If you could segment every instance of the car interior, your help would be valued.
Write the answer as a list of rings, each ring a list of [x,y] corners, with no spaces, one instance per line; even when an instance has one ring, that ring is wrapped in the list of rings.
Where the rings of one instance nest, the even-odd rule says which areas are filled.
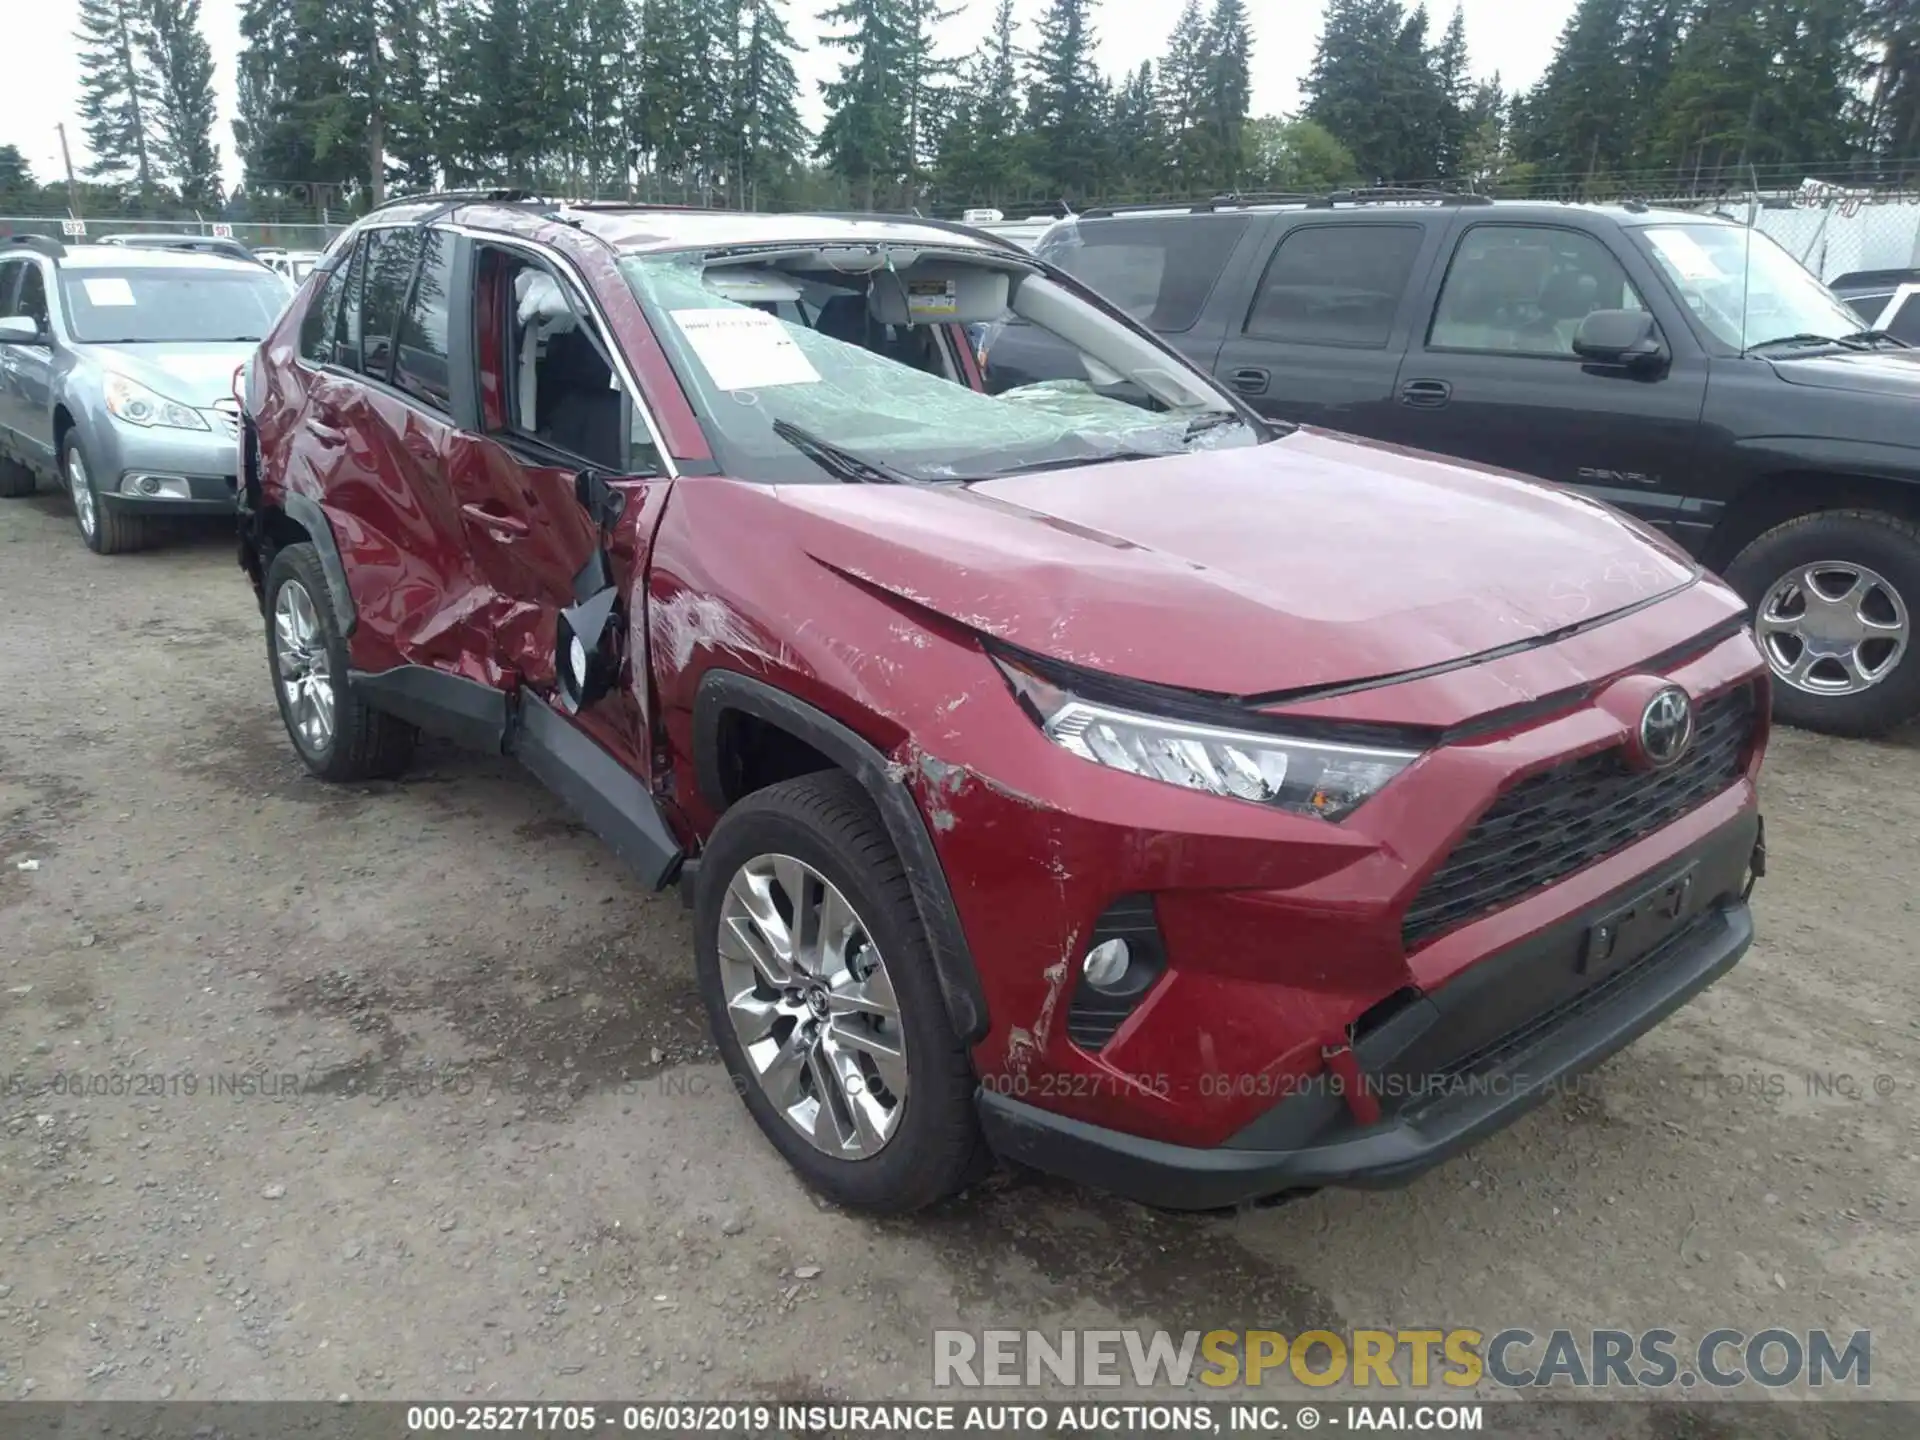
[[[494,417],[496,426],[619,473],[654,473],[659,467],[657,454],[626,394],[602,336],[564,282],[538,262],[491,251],[495,263],[482,269],[482,284],[500,284],[512,298],[511,307],[504,307],[504,344],[482,346],[483,391],[499,397],[504,412]],[[498,368],[494,375],[484,373],[490,364]]]

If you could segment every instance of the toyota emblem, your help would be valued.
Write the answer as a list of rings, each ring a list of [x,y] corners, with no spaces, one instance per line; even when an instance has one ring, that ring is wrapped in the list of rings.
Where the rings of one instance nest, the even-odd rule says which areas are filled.
[[[1685,754],[1693,738],[1695,723],[1693,704],[1686,691],[1676,686],[1667,686],[1656,693],[1648,703],[1641,717],[1638,729],[1639,747],[1647,763],[1655,769],[1670,767]]]

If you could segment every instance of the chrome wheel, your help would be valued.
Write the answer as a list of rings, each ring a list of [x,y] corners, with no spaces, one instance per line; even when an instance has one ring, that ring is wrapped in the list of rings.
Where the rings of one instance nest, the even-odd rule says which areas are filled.
[[[274,602],[274,659],[290,725],[302,747],[316,755],[325,750],[334,734],[335,698],[326,646],[311,596],[298,580],[289,579],[280,586]]]
[[[1757,606],[1754,630],[1774,672],[1788,686],[1819,696],[1852,695],[1869,689],[1890,675],[1904,656],[1910,637],[1909,611],[1896,588],[1876,571],[1852,562],[1829,561],[1799,567],[1775,582]]]
[[[894,990],[883,957],[860,917],[839,889],[812,867],[789,855],[763,854],[745,863],[734,873],[722,902],[718,938],[719,969],[728,1015],[756,1083],[792,1127],[823,1153],[849,1160],[869,1158],[883,1148],[897,1131],[907,1098],[906,1046]]]
[[[91,541],[95,534],[97,522],[96,502],[83,459],[78,447],[68,449],[67,465],[68,479],[78,523],[84,536]]]

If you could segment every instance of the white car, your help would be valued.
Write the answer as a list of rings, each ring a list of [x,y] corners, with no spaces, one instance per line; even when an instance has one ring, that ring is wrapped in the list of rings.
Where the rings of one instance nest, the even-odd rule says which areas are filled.
[[[275,248],[257,248],[254,252],[256,258],[297,285],[303,282],[321,258],[321,252],[304,250],[292,251]]]
[[[1920,346],[1920,284],[1909,283],[1899,286],[1881,309],[1871,328],[1881,331],[1911,346]]]

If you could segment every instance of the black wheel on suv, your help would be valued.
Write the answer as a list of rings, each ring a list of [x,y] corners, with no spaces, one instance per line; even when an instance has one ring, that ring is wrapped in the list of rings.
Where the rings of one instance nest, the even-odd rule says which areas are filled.
[[[27,466],[9,458],[0,457],[0,498],[14,498],[32,494],[35,488],[35,477],[33,471]]]
[[[974,1108],[975,1083],[966,1049],[952,1029],[904,869],[872,804],[855,780],[842,772],[822,772],[770,786],[726,811],[703,854],[697,885],[697,961],[701,991],[721,1055],[749,1110],[769,1140],[814,1188],[840,1204],[888,1214],[912,1211],[952,1194],[985,1169],[987,1160]]]
[[[1755,634],[1775,675],[1775,715],[1785,723],[1838,736],[1879,735],[1920,714],[1920,638],[1915,628],[1920,612],[1920,527],[1884,512],[1847,510],[1802,515],[1771,529],[1747,546],[1725,571],[1728,580],[1753,607]]]
[[[404,771],[418,735],[412,726],[364,704],[350,687],[347,646],[332,606],[331,593],[316,549],[304,542],[277,551],[265,577],[267,648],[279,711],[296,749],[312,774],[332,782],[392,777]]]
[[[84,541],[94,553],[102,555],[122,554],[143,548],[151,538],[148,518],[139,514],[115,509],[102,503],[89,461],[77,432],[69,431],[62,441],[60,449],[60,472],[74,507],[77,526]]]

